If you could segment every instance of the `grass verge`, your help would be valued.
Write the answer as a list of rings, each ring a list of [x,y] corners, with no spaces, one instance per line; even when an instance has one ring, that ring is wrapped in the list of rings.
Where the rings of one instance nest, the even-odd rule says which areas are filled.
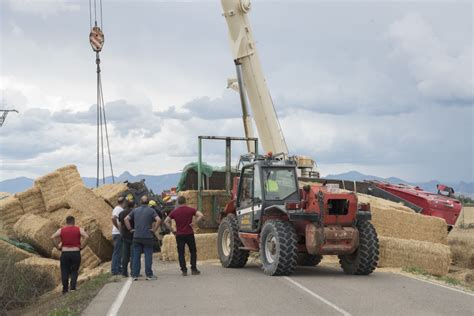
[[[471,285],[463,282],[449,275],[443,276],[435,276],[428,273],[424,270],[418,267],[405,267],[401,269],[403,270],[402,271],[412,274],[422,276],[428,279],[439,281],[446,284],[453,286],[461,287],[469,290],[474,291],[474,286]]]

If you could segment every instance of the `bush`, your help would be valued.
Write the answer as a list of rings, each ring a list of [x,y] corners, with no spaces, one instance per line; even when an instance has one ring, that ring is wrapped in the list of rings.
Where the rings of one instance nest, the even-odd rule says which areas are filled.
[[[54,281],[45,273],[40,273],[31,269],[22,269],[21,274],[15,267],[15,263],[19,260],[10,253],[2,252],[0,250],[0,267],[3,267],[0,271],[0,315],[4,314],[9,310],[27,305],[32,302],[41,295],[53,289],[55,285]]]

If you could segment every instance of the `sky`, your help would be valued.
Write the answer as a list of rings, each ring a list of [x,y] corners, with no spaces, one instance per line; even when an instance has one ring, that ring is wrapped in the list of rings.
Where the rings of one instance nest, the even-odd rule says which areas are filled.
[[[473,3],[468,1],[253,1],[249,15],[266,78],[290,153],[314,157],[323,176],[353,170],[383,177],[396,176],[409,181],[474,181]],[[103,87],[115,175],[127,171],[133,174],[162,174],[180,171],[188,163],[197,160],[197,139],[198,135],[244,136],[238,93],[226,88],[228,79],[236,75],[220,1],[147,1],[103,0],[103,25],[105,43],[101,58]],[[66,164],[75,163],[83,176],[94,176],[96,165],[96,90],[95,56],[88,42],[90,28],[88,0],[1,0],[0,80],[1,108],[20,110],[19,114],[10,114],[0,132],[0,180],[21,176],[36,177]],[[224,164],[224,143],[208,143],[204,145],[204,160],[214,165]],[[233,147],[234,159],[246,149],[241,143]]]

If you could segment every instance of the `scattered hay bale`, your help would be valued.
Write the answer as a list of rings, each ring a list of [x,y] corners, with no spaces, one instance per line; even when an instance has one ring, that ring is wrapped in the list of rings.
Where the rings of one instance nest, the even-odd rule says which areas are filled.
[[[123,183],[118,183],[114,184],[106,184],[92,190],[98,196],[102,198],[112,207],[113,207],[117,206],[118,202],[118,198],[128,191],[128,187],[127,184]]]
[[[204,215],[203,221],[202,219],[199,224],[199,228],[204,230],[209,229],[216,229],[218,226],[216,222],[218,214],[218,210],[225,207],[228,202],[230,201],[231,197],[225,190],[204,190],[202,196],[202,212]],[[198,209],[198,190],[189,190],[187,191],[178,192],[180,196],[184,196],[186,199],[186,203],[188,206]],[[200,229],[196,233],[201,233]],[[214,208],[216,211],[212,212]]]
[[[435,243],[447,244],[447,225],[443,218],[429,216],[392,209],[385,208],[371,207],[372,217],[371,223],[374,225],[379,236],[425,241]]]
[[[15,195],[20,201],[23,207],[24,213],[40,214],[46,212],[46,208],[40,189],[36,185],[30,188],[23,192],[15,194]]]
[[[89,246],[88,246],[81,250],[81,262],[80,269],[81,271],[85,269],[92,269],[96,267],[100,264],[101,261],[91,249]],[[60,259],[62,252],[56,248],[55,247],[52,251],[52,258],[58,260]]]
[[[85,215],[91,216],[92,218],[96,219],[102,233],[107,240],[112,241],[112,224],[111,220],[112,208],[101,198],[95,195],[93,191],[81,185],[77,185],[68,190],[66,197],[66,201],[72,208],[77,210]]]
[[[97,220],[91,216],[74,209],[67,209],[63,208],[50,213],[46,213],[42,215],[47,218],[57,225],[61,227],[65,225],[65,220],[67,216],[73,216],[76,220],[76,225],[83,228],[89,236],[88,245],[95,254],[103,261],[107,261],[111,259],[113,248],[112,244],[104,237]]]
[[[10,196],[11,196],[11,194],[7,192],[0,192],[0,200],[2,200]]]
[[[59,261],[51,259],[44,258],[38,257],[32,257],[23,260],[16,263],[15,266],[19,271],[32,270],[36,271],[40,273],[45,273],[49,275],[52,281],[53,279],[56,285],[61,283],[60,265]]]
[[[217,233],[211,234],[203,234],[195,235],[196,244],[197,248],[197,259],[201,261],[203,260],[218,259],[217,246]],[[176,240],[174,235],[166,235],[163,240],[161,251],[162,260],[167,261],[178,261],[178,257]],[[188,248],[186,246],[186,260],[189,262],[190,257]]]
[[[358,202],[365,203],[370,203],[372,209],[376,209],[385,210],[385,209],[392,210],[396,210],[411,213],[415,213],[413,210],[406,206],[405,206],[401,203],[397,203],[387,200],[369,195],[368,195],[360,193],[357,194],[358,200]]]
[[[67,203],[64,197],[65,197],[67,190],[65,185],[59,172],[54,172],[39,178],[35,181],[35,185],[38,186],[41,192],[47,211],[51,212],[60,208],[67,207]]]
[[[378,267],[407,268],[420,268],[428,273],[439,276],[445,275],[448,273],[451,260],[449,247],[445,245],[429,242],[413,240],[409,240],[380,236],[379,235],[380,250]]]
[[[455,228],[449,233],[448,238],[448,243],[450,247],[452,255],[453,264],[457,266],[470,269],[474,269],[474,229],[463,229]]]
[[[7,197],[7,198],[0,200],[0,222],[2,223],[3,229],[6,231],[7,235],[11,235],[13,232],[12,227],[24,213],[20,200],[18,198],[11,196]]]
[[[77,168],[75,165],[68,165],[55,170],[60,173],[62,179],[65,186],[67,190],[71,188],[76,185],[84,185],[83,181]]]
[[[46,257],[51,257],[52,251],[54,245],[50,237],[55,233],[58,228],[54,223],[48,220],[37,215],[31,214],[25,214],[20,218],[14,226],[13,229],[17,237],[21,240],[26,242],[30,244],[42,255]]]
[[[35,254],[26,251],[10,243],[0,239],[0,252],[5,253],[19,261],[28,258],[36,256]]]
[[[108,271],[108,268],[104,265],[103,265],[93,268],[84,268],[79,275],[77,283],[79,285]]]

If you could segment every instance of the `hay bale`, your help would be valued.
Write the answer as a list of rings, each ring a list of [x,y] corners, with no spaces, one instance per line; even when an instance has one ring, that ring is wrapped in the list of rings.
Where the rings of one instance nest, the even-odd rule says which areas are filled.
[[[420,268],[428,273],[439,276],[447,275],[451,261],[450,256],[450,251],[448,246],[440,244],[422,241],[401,239],[388,237],[379,236],[380,250],[378,267],[407,268]]]
[[[30,244],[41,254],[46,257],[51,257],[54,245],[50,237],[57,231],[58,227],[57,225],[50,221],[37,215],[31,214],[25,214],[16,223],[13,228],[17,238]]]
[[[124,183],[119,183],[115,184],[106,184],[92,190],[98,196],[102,198],[112,207],[113,207],[117,206],[118,202],[118,198],[128,191],[128,185]]]
[[[11,194],[7,192],[0,192],[0,200],[2,200],[10,196],[11,196]]]
[[[7,197],[7,198],[0,200],[0,221],[2,225],[3,230],[10,236],[13,232],[13,226],[24,213],[20,200],[18,198],[11,196]]]
[[[96,219],[102,233],[107,240],[112,241],[112,224],[111,220],[112,208],[101,198],[95,195],[93,191],[81,185],[76,185],[67,191],[66,198],[67,203],[73,208],[86,215]]]
[[[371,208],[380,209],[397,210],[409,213],[414,213],[414,211],[408,207],[404,206],[402,203],[398,203],[387,200],[369,195],[364,194],[360,193],[358,193],[357,192],[358,202],[365,203],[370,203],[371,207]]]
[[[100,264],[101,261],[97,255],[93,252],[89,246],[86,246],[85,248],[81,250],[81,262],[80,269],[81,271],[85,269],[92,269],[96,267]],[[52,258],[58,260],[60,259],[62,252],[56,248],[55,247],[52,251]]]
[[[3,240],[0,240],[0,252],[2,253],[6,253],[11,257],[18,261],[28,258],[37,256],[35,254],[28,252],[18,247]]]
[[[15,195],[20,201],[22,205],[24,212],[25,213],[40,214],[46,212],[46,208],[40,189],[36,186],[34,186],[23,192],[15,194]]]
[[[75,165],[68,165],[55,170],[60,173],[62,179],[65,186],[67,190],[71,188],[76,185],[84,185],[83,181],[77,168]]]
[[[66,187],[59,172],[54,172],[39,178],[35,181],[35,185],[38,186],[41,192],[47,211],[51,212],[60,208],[67,207],[67,203],[64,197],[67,191]]]
[[[101,261],[107,261],[111,259],[113,248],[112,244],[104,237],[100,228],[97,220],[91,216],[74,209],[66,209],[62,208],[51,213],[44,213],[43,216],[62,228],[66,224],[65,220],[67,216],[73,216],[76,220],[76,225],[83,228],[89,236],[88,245],[97,257],[99,257]]]
[[[57,285],[61,283],[60,263],[56,260],[38,257],[31,257],[15,263],[15,266],[20,272],[25,269],[33,270],[39,272],[48,274],[52,280],[54,280],[55,284]]]
[[[449,233],[448,238],[448,243],[450,247],[452,255],[453,264],[457,266],[469,269],[474,269],[474,229],[463,229],[455,228]]]
[[[217,246],[217,233],[211,234],[203,234],[195,235],[196,244],[197,248],[197,258],[199,261],[215,259],[218,259]],[[178,257],[176,240],[174,235],[166,235],[163,240],[161,251],[162,260],[167,261],[178,261]],[[186,246],[186,259],[189,263],[190,255],[187,247]]]
[[[231,200],[231,196],[224,190],[204,190],[202,196],[202,212],[204,216],[203,220],[199,224],[199,230],[196,231],[196,233],[200,233],[207,232],[211,229],[217,229],[218,225],[216,222],[218,214],[218,210],[225,207],[227,203]],[[198,190],[190,190],[186,191],[179,192],[179,196],[184,196],[186,199],[186,204],[189,206],[198,209]],[[213,212],[213,209],[216,209],[216,212]]]
[[[374,225],[379,236],[425,241],[435,243],[447,244],[447,223],[442,219],[437,217],[427,216],[415,213],[411,213],[390,208],[383,208],[371,205],[372,219],[372,224]]]

